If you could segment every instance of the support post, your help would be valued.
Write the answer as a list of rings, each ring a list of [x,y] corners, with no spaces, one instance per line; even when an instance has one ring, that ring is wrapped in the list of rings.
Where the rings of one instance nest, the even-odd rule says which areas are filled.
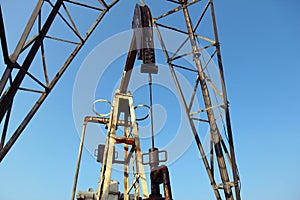
[[[227,200],[233,200],[233,197],[229,179],[226,165],[223,153],[221,146],[221,139],[219,130],[217,126],[215,117],[212,109],[206,109],[208,119],[210,126],[210,131],[212,135],[216,154],[219,167],[220,174],[222,181],[224,189],[224,193]],[[187,29],[189,34],[190,42],[192,49],[194,57],[194,61],[197,69],[204,102],[206,108],[211,108],[212,106],[210,96],[206,82],[205,74],[204,74],[202,65],[200,59],[199,60],[200,54],[196,42],[191,20],[190,17],[189,12],[186,6],[183,7],[183,12],[186,24]],[[186,0],[181,0],[182,5],[186,4]]]

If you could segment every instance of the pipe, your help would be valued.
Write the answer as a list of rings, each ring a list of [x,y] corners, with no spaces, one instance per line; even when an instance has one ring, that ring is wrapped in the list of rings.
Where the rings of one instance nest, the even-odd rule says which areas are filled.
[[[71,200],[74,200],[75,196],[76,190],[78,179],[79,172],[81,160],[82,153],[84,142],[86,127],[88,121],[88,117],[85,117],[83,125],[81,138],[80,143],[78,154],[77,164],[76,167],[74,181],[72,191],[72,195]]]

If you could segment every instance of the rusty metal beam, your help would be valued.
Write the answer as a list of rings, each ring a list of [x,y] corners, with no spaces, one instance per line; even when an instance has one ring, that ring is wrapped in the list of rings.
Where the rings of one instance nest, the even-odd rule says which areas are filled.
[[[210,129],[212,136],[214,144],[215,151],[219,167],[220,174],[224,188],[224,192],[226,200],[233,200],[233,197],[231,188],[227,169],[226,164],[224,158],[223,151],[221,146],[220,133],[216,123],[215,117],[212,109],[207,109],[206,113],[210,124]],[[210,95],[206,82],[205,75],[203,72],[203,67],[198,56],[199,52],[198,48],[196,43],[195,36],[192,26],[192,23],[190,17],[189,11],[186,6],[185,8],[184,6],[183,11],[183,12],[185,19],[188,32],[189,32],[190,42],[194,55],[194,60],[196,67],[198,71],[198,75],[202,92],[204,103],[206,108],[211,108],[212,106]],[[186,4],[186,0],[181,0],[182,4]]]
[[[169,68],[172,76],[180,98],[189,123],[192,130],[193,135],[196,142],[197,147],[200,153],[202,159],[209,178],[211,184],[213,188],[215,196],[216,196],[217,200],[221,200],[221,197],[219,192],[217,188],[216,187],[216,183],[212,173],[211,172],[209,164],[205,154],[205,152],[196,128],[192,118],[191,119],[188,107],[188,106],[181,87],[171,62],[168,62]],[[157,33],[158,37],[159,40],[165,56],[167,60],[171,59],[170,58],[168,54],[167,49],[165,45],[160,32],[157,26],[155,24],[155,29]]]
[[[234,147],[233,140],[233,136],[232,132],[230,114],[229,109],[229,105],[228,101],[226,88],[225,83],[224,73],[222,61],[221,52],[219,44],[219,39],[216,20],[214,6],[213,0],[210,0],[210,5],[212,21],[214,32],[215,40],[217,45],[216,47],[217,57],[221,80],[223,95],[223,99],[225,107],[225,111],[226,125],[227,123],[226,129],[227,127],[228,140],[230,149],[230,153],[232,166],[232,170],[234,181],[234,185],[235,189],[236,199],[239,200],[241,199],[240,194],[240,190],[238,172],[236,164],[235,152]]]
[[[223,69],[221,61],[221,56],[214,11],[213,6],[213,2],[210,0],[204,5],[203,10],[200,14],[195,26],[193,28],[191,21],[188,8],[194,1],[180,0],[181,4],[182,5],[154,19],[154,23],[158,36],[160,42],[176,86],[184,109],[186,113],[196,142],[213,189],[217,200],[222,199],[219,190],[223,190],[226,199],[231,200],[235,199],[240,200],[239,179],[235,161],[233,145],[232,133],[229,115],[228,104],[224,79]],[[187,105],[184,93],[178,80],[174,68],[176,64],[172,63],[174,59],[182,59],[184,56],[192,54],[194,59],[196,70],[180,66],[183,70],[194,71],[198,73],[198,75],[194,89],[192,93],[192,98],[188,105]],[[230,149],[230,155],[216,123],[216,119],[220,116],[214,117],[214,106],[212,103],[208,86],[212,87],[214,93],[217,93],[222,100],[223,110],[220,114],[225,113],[227,131]],[[171,57],[169,55],[159,30],[158,26],[170,29],[184,34],[188,33],[188,36]],[[207,41],[213,43],[205,47],[199,48],[196,40],[198,36],[196,32],[201,22],[209,9],[210,9],[212,18],[211,22],[214,30],[213,36],[213,40]],[[208,162],[199,137],[198,132],[195,127],[194,120],[202,122],[209,123],[211,134],[211,138],[210,165]],[[158,19],[165,17],[182,9],[185,20],[187,31],[163,25],[157,22]],[[193,99],[196,94],[198,86],[198,81],[200,86],[200,91],[203,97],[205,109],[202,110],[206,112],[208,118],[207,120],[199,119],[192,116],[191,110],[193,103]],[[221,78],[222,88],[221,93],[219,90],[205,73],[204,71],[207,67],[215,55],[217,55],[219,70]],[[202,65],[200,58],[201,56],[200,51],[206,48],[215,48],[208,61]],[[222,184],[216,184],[214,170],[214,155],[216,156],[219,172],[219,176],[222,180]],[[189,40],[192,51],[185,53],[180,56],[174,57],[184,45]],[[227,169],[227,165],[223,151],[224,151],[228,159],[229,167],[232,171],[234,181],[231,182]],[[235,196],[232,191],[231,187],[235,187]]]

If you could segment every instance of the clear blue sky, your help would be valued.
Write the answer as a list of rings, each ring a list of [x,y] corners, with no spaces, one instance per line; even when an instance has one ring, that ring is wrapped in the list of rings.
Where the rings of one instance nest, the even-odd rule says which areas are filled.
[[[299,155],[300,129],[299,124],[300,102],[300,65],[298,60],[300,41],[299,37],[300,33],[300,3],[295,0],[281,1],[277,0],[253,1],[227,1],[215,0],[216,12],[220,38],[233,126],[237,161],[241,175],[242,187],[242,198],[246,200],[262,200],[267,199],[278,200],[285,199],[296,200],[300,199],[300,192],[298,188],[300,161]],[[74,123],[72,109],[72,95],[74,82],[78,69],[86,57],[100,42],[114,34],[130,29],[133,10],[136,1],[122,1],[112,9],[103,22],[82,50],[31,122],[10,152],[0,165],[0,200],[35,199],[70,199],[79,142],[77,131]],[[193,145],[174,163],[170,165],[170,169],[174,199],[213,199],[213,194],[208,179],[198,155],[197,148]],[[35,0],[27,0],[25,5],[22,0],[1,0],[10,52],[12,52],[22,32],[35,4]],[[83,159],[85,163],[82,168],[79,188],[85,190],[89,187],[96,187],[100,167],[86,150]],[[172,132],[175,126],[169,124],[162,130]],[[122,67],[116,72],[110,71],[120,77]],[[113,91],[104,91],[107,99]],[[161,9],[158,5],[153,4],[152,10]]]

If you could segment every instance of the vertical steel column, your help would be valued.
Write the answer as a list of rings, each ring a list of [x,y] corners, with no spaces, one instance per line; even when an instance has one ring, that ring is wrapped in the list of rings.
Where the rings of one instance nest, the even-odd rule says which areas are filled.
[[[219,39],[217,27],[216,19],[213,0],[210,0],[210,4],[212,21],[214,32],[214,36],[215,38],[218,64],[220,72],[220,76],[221,80],[223,95],[223,99],[225,107],[225,115],[227,127],[227,131],[230,149],[230,153],[232,166],[232,170],[234,181],[235,189],[236,199],[239,200],[241,199],[240,195],[239,180],[237,169],[233,140],[233,136],[231,127],[231,123],[229,109],[229,105],[225,83],[224,73],[222,61],[221,52],[219,43]]]
[[[199,58],[199,53],[195,38],[195,37],[188,9],[186,6],[187,1],[185,0],[180,0],[183,5],[183,12],[186,23],[187,29],[188,31],[194,57],[194,61],[196,65],[200,82],[203,97],[209,122],[210,126],[210,130],[213,138],[215,151],[216,153],[220,173],[224,189],[224,193],[227,200],[233,200],[233,197],[227,170],[221,145],[221,141],[220,134],[219,130],[215,121],[216,121],[212,108],[211,110],[212,105],[208,89],[203,71],[203,68],[201,62]]]

